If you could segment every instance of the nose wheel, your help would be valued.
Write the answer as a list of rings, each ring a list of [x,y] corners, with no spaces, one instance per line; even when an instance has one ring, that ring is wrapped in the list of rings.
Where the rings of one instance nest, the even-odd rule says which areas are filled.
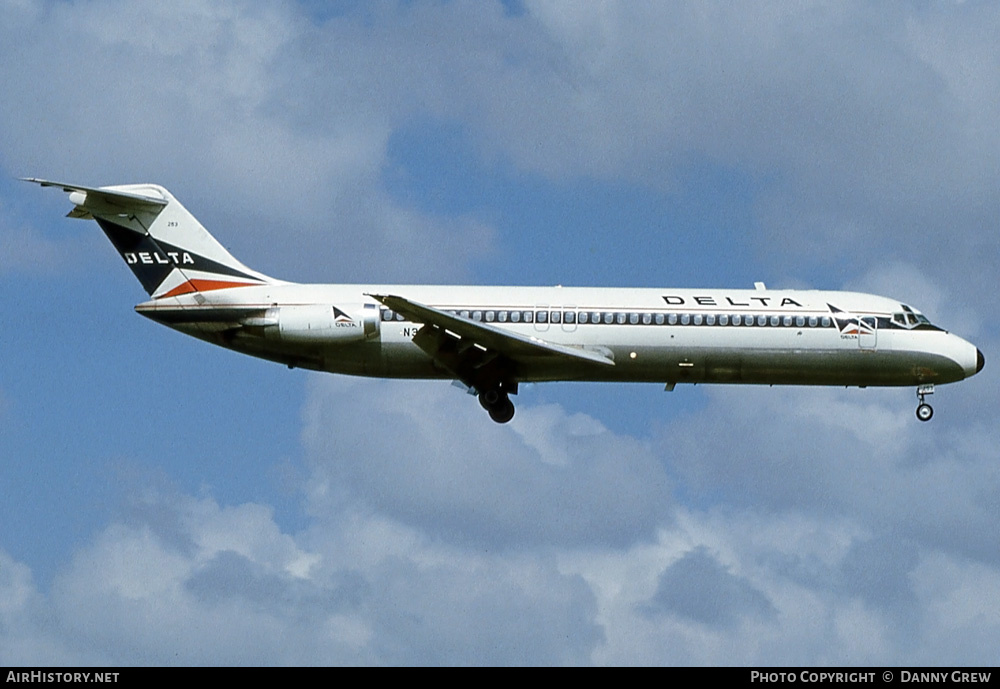
[[[916,415],[919,420],[923,422],[929,421],[933,415],[933,409],[930,404],[926,403],[925,397],[934,393],[934,385],[922,385],[917,388],[917,394],[919,402],[918,406],[916,410]]]

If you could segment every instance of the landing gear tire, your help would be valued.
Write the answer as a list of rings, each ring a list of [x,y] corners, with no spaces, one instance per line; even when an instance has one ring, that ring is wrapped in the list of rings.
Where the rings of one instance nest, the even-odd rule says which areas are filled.
[[[505,398],[504,402],[488,410],[491,419],[496,422],[502,424],[509,422],[513,417],[515,413],[515,408],[513,404],[510,400]]]
[[[507,397],[497,389],[489,389],[480,393],[478,397],[481,406],[488,411],[499,404],[500,404],[503,399],[507,399]]]
[[[501,424],[509,422],[514,417],[515,409],[506,392],[496,389],[489,389],[479,394],[479,401],[482,407],[487,410],[492,420]]]

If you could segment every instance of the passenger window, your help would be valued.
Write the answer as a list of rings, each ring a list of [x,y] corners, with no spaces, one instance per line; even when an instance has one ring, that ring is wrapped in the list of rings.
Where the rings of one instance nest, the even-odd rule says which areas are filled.
[[[499,311],[497,314],[497,320],[500,322],[506,322],[508,318],[508,312],[504,311]]]
[[[513,311],[510,315],[510,320],[515,323],[520,322],[521,318],[521,312],[517,311]]]
[[[644,313],[643,315],[642,313],[642,323],[645,325],[650,325],[652,322],[652,315],[648,313]]]
[[[469,311],[467,310],[462,310],[459,315],[463,318],[469,318]]]
[[[693,317],[693,324],[696,325],[701,325],[703,321],[703,316],[700,314],[695,314]]]
[[[665,321],[665,316],[661,313],[657,313],[655,316],[655,323],[658,325],[663,325]]]
[[[729,325],[729,318],[727,314],[721,314],[719,317],[719,321],[720,325],[725,326]]]
[[[744,324],[750,326],[754,325],[754,317],[751,315],[745,315],[744,318]]]
[[[668,315],[668,323],[671,325],[676,325],[678,322],[678,318],[677,314],[672,313]]]
[[[481,321],[482,319],[482,312],[480,311],[473,311],[472,314],[472,319],[475,321]]]
[[[523,318],[524,322],[529,323],[533,322],[533,319],[534,315],[532,311],[525,311],[523,315]]]
[[[784,327],[790,327],[792,324],[792,317],[789,315],[787,315],[783,317],[782,324]]]
[[[486,311],[485,314],[485,318],[486,322],[493,322],[495,319],[495,312],[493,311]]]
[[[550,318],[552,323],[558,324],[562,322],[562,312],[558,311],[552,311],[550,314]],[[574,322],[568,318],[572,315],[567,312],[567,318],[566,322]]]
[[[639,315],[636,313],[630,313],[628,317],[630,325],[631,324],[638,324],[639,320]]]
[[[805,324],[805,317],[803,316],[796,316],[795,319],[795,323],[797,327],[803,327]]]
[[[830,318],[825,316],[821,318],[821,323],[822,327],[830,327],[830,326],[832,322]]]
[[[613,312],[605,312],[603,319],[605,324],[613,324],[615,316]]]
[[[589,320],[589,316],[588,312],[581,312],[579,318],[579,323],[583,324],[587,324]],[[568,313],[567,316],[569,315]]]
[[[617,324],[625,324],[626,322],[627,316],[624,312],[620,312],[615,315],[615,319]]]
[[[548,323],[548,311],[538,311],[536,314],[536,322],[541,323]]]
[[[572,311],[567,311],[564,316],[563,322],[569,324],[576,324],[576,313]],[[553,315],[558,318],[559,312],[557,312]],[[558,322],[558,320],[555,321]]]
[[[710,326],[715,325],[716,319],[715,315],[711,314],[710,314],[706,316],[706,324]]]
[[[682,314],[680,320],[681,324],[684,325],[688,325],[690,322],[690,315],[688,314]]]
[[[816,327],[818,323],[818,319],[814,316],[810,316],[809,319],[809,327]]]
[[[778,326],[780,324],[780,320],[779,316],[775,315],[772,315],[769,320],[770,325],[774,327]]]

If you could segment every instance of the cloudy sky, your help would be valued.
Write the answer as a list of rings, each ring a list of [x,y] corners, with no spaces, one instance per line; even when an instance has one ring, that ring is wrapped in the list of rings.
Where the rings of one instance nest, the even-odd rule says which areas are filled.
[[[1000,660],[1000,429],[998,410],[1000,219],[1000,7],[994,3],[710,2],[177,2],[0,0],[0,348],[0,664],[997,664]],[[513,423],[495,426],[473,400],[447,384],[354,379],[284,369],[182,337],[131,311],[146,296],[94,224],[65,219],[65,195],[15,181],[21,175],[94,185],[157,181],[167,187],[246,264],[292,280],[744,288],[761,279],[771,286],[864,289],[908,301],[984,350],[988,366],[975,379],[937,389],[933,422],[916,421],[914,390],[684,387],[552,384],[524,387]]]

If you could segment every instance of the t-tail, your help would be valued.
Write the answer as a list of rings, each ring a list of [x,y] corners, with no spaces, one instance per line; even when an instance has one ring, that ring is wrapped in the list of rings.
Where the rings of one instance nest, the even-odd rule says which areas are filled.
[[[235,287],[275,284],[280,282],[247,267],[230,254],[169,191],[159,185],[145,184],[113,186],[94,188],[26,177],[25,181],[61,188],[76,206],[67,217],[95,219],[147,292],[154,299]]]

